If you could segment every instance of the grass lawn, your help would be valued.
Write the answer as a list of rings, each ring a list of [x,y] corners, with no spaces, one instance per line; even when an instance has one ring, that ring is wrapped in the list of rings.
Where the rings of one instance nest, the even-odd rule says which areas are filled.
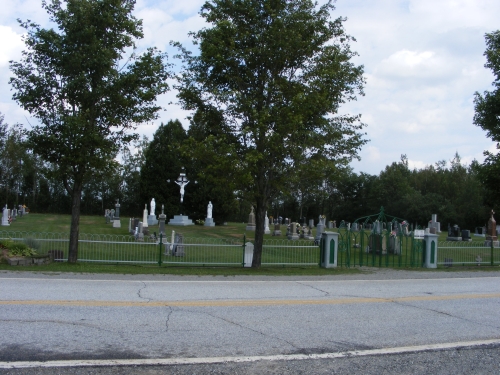
[[[71,215],[42,214],[30,213],[21,218],[18,217],[9,227],[0,227],[0,230],[37,232],[52,233],[69,233],[70,229]],[[166,225],[167,232],[173,230],[181,232],[185,237],[208,238],[232,238],[243,239],[245,232],[246,224],[234,223],[230,223],[226,226],[205,227],[196,225],[183,227]],[[105,216],[80,216],[80,233],[85,234],[98,234],[129,235],[128,231],[129,217],[121,217],[121,228],[113,228],[112,224],[106,224]],[[158,232],[158,226],[153,227],[149,227],[150,232]],[[248,232],[246,238],[253,238],[254,232]]]
[[[128,232],[128,218],[122,217],[121,228],[113,228],[111,224],[106,224],[105,217],[93,216],[80,216],[80,228],[79,261],[77,265],[58,263],[36,267],[39,270],[62,272],[161,273],[190,274],[271,274],[287,275],[292,274],[329,274],[336,271],[320,269],[316,266],[306,266],[300,263],[317,263],[319,256],[318,246],[313,246],[312,241],[287,241],[285,236],[275,237],[266,234],[267,245],[263,253],[263,262],[268,263],[280,264],[280,266],[268,266],[263,270],[251,270],[242,268],[244,239],[253,240],[254,232],[245,232],[246,223],[230,223],[224,226],[207,227],[194,225],[185,227],[173,226],[166,226],[168,242],[173,230],[184,235],[185,253],[183,257],[166,256],[163,249],[153,241],[136,242]],[[29,237],[37,239],[40,244],[39,254],[47,253],[50,249],[64,251],[63,260],[67,258],[68,237],[70,228],[70,215],[30,214],[18,219],[10,226],[0,228],[3,238],[24,238]],[[16,270],[33,270],[33,267],[22,267],[16,266]],[[158,232],[158,226],[148,228],[150,232]],[[214,263],[220,264],[227,263],[226,267],[213,267]],[[0,269],[15,269],[2,263]],[[163,267],[157,265],[159,256],[162,257]],[[359,272],[352,270],[340,270],[336,272]],[[106,263],[84,262],[98,260]],[[132,264],[130,263],[149,262],[149,264]],[[186,263],[191,263],[192,267],[186,267]],[[204,267],[195,267],[203,264],[209,265]],[[295,267],[290,267],[290,263],[295,263]]]

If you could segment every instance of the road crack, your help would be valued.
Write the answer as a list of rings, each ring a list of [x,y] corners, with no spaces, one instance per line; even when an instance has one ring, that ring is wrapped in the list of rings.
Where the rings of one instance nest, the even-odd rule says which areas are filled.
[[[166,306],[168,310],[169,310],[166,318],[165,327],[165,332],[168,333],[169,331],[169,326],[170,318],[174,310],[171,306]]]
[[[0,322],[4,322],[25,323],[48,323],[65,325],[80,326],[88,328],[92,328],[101,331],[110,332],[114,333],[114,331],[102,328],[102,327],[95,325],[87,323],[75,322],[71,322],[59,320],[38,319],[34,320],[28,319],[0,319]]]
[[[442,311],[435,309],[418,306],[407,303],[401,302],[394,300],[391,301],[391,302],[398,305],[406,307],[409,307],[421,310],[432,312],[438,314],[443,315],[460,320],[466,322],[485,327],[500,329],[500,327],[494,325],[488,324],[480,323],[476,321],[458,316]]]
[[[318,291],[324,293],[325,298],[330,296],[330,292],[328,292],[317,287],[311,285],[296,281],[296,284],[302,285]]]
[[[261,331],[246,326],[234,321],[215,315],[208,312],[195,311],[191,310],[183,309],[183,311],[186,311],[195,314],[200,314],[207,315],[213,318],[221,320],[225,322],[250,331],[254,333],[256,333],[265,337],[271,338],[275,340],[281,341],[289,345],[293,348],[297,350],[298,350],[302,349],[291,342],[285,339],[268,334],[265,333]]]
[[[152,299],[144,297],[141,294],[141,292],[147,288],[147,284],[144,282],[142,282],[143,286],[137,291],[137,294],[138,298],[145,300],[148,302],[151,302],[152,300]]]

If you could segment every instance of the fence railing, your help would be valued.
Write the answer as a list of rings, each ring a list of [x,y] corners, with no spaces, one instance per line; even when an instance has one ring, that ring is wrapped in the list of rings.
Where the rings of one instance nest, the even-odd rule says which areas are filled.
[[[158,238],[146,236],[143,241],[137,241],[134,236],[126,235],[80,234],[78,260],[82,262],[191,265],[242,266],[244,262],[244,241],[240,239],[198,238],[183,238],[182,243],[172,243],[170,236],[162,237],[161,244]],[[339,239],[338,266],[413,267],[421,267],[421,251],[414,246],[411,238],[399,239],[398,251],[391,251],[390,239],[387,240],[387,251],[377,254],[373,250],[368,254],[369,239],[362,236],[347,237],[342,241],[342,235]],[[462,242],[454,241],[438,241],[438,266],[485,265],[500,265],[500,247],[485,246],[483,241]],[[285,265],[308,266],[318,265],[320,256],[319,247],[312,241],[304,240],[292,241],[284,239],[264,240],[262,254],[262,265]],[[47,254],[52,251],[56,260],[65,262],[68,258],[69,233],[48,233],[0,230],[0,239],[9,239],[26,243],[37,250],[38,254]],[[380,247],[384,250],[384,243]]]
[[[264,240],[262,252],[262,265],[319,265],[319,245],[315,245],[313,240],[297,240],[293,241],[289,240]]]
[[[438,265],[450,266],[457,265],[495,265],[500,264],[500,248],[498,247],[487,246],[481,241],[473,241],[469,242],[457,241],[438,241]]]
[[[146,236],[143,241],[137,241],[134,236],[124,235],[79,234],[78,262],[121,263],[187,265],[213,265],[242,266],[244,262],[244,241],[239,239],[197,238],[186,237],[182,239],[182,243],[173,243],[169,235],[159,238]],[[292,241],[284,240],[265,240],[263,245],[262,260],[262,265],[317,265],[319,260],[319,247],[312,241]],[[69,233],[49,233],[0,231],[0,239],[10,239],[14,241],[26,242],[40,254],[53,253],[56,261],[66,261],[68,257]]]
[[[363,229],[354,231],[341,228],[337,231],[339,234],[338,254],[337,263],[339,267],[350,267],[357,266],[402,268],[417,267],[422,267],[422,251],[423,247],[422,240],[414,237],[411,233],[407,235],[400,233],[396,236],[385,230],[378,234],[370,230]]]

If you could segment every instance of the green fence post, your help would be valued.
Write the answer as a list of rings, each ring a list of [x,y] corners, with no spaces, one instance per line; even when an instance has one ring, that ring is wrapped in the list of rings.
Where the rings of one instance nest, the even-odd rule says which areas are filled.
[[[494,258],[493,260],[494,252],[494,242],[492,237],[491,244],[491,266],[495,265],[494,264]]]
[[[242,249],[242,267],[244,267],[245,263],[245,250],[246,238],[246,234],[244,234],[243,244]]]
[[[162,261],[162,234],[160,231],[159,251],[158,265],[161,267]]]

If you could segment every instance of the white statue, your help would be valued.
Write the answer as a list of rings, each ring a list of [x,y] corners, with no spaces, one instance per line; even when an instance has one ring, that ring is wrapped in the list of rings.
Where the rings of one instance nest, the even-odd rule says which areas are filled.
[[[181,202],[183,202],[183,199],[185,191],[184,187],[189,183],[189,181],[185,181],[184,180],[180,181],[176,181],[174,182],[180,186]]]
[[[209,203],[207,207],[207,218],[212,218],[212,212],[213,206],[210,200]]]
[[[153,197],[150,203],[151,208],[150,215],[156,216],[155,215],[155,209],[156,205],[155,200]]]

